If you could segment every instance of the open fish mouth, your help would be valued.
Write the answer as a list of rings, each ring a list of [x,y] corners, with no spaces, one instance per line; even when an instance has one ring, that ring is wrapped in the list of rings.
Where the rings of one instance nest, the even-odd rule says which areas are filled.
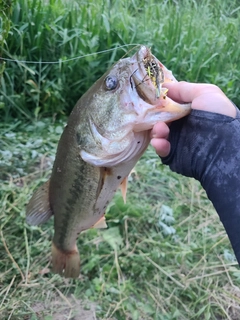
[[[191,109],[191,104],[179,104],[167,96],[167,89],[163,87],[164,83],[169,82],[177,82],[171,71],[166,68],[151,52],[149,48],[142,46],[138,52],[133,57],[133,64],[135,68],[131,76],[134,82],[134,88],[140,99],[147,104],[139,103],[139,109],[137,113],[142,115],[142,123],[134,127],[135,132],[142,130],[144,128],[149,128],[158,121],[164,121],[166,122],[178,119],[188,114]]]
[[[132,75],[135,85],[135,87],[140,97],[146,102],[152,104],[156,104],[157,99],[161,98],[162,90],[162,84],[165,82],[164,67],[160,62],[151,52],[149,48],[142,46],[135,56],[138,64],[138,69],[134,71]]]
[[[152,83],[156,89],[156,97],[158,98],[160,97],[161,85],[164,81],[164,73],[159,61],[149,52],[149,53],[143,60],[143,64],[148,77],[149,77]]]

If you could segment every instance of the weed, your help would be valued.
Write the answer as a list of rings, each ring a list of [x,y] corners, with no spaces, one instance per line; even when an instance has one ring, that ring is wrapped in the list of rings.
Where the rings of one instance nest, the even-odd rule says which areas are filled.
[[[78,240],[81,259],[81,276],[78,280],[65,279],[51,273],[50,256],[51,241],[53,234],[52,220],[38,228],[25,224],[25,207],[34,189],[40,184],[47,180],[53,162],[56,144],[64,124],[47,119],[30,124],[18,122],[1,125],[2,134],[0,160],[1,169],[0,212],[1,229],[0,254],[0,311],[1,319],[59,319],[64,316],[70,319],[76,315],[76,319],[93,319],[157,319],[161,320],[184,319],[239,319],[240,315],[240,274],[228,240],[218,217],[199,184],[194,180],[178,176],[162,165],[152,148],[148,149],[130,176],[126,205],[118,192],[107,210],[106,217],[109,228],[103,231],[92,229],[82,233]]]

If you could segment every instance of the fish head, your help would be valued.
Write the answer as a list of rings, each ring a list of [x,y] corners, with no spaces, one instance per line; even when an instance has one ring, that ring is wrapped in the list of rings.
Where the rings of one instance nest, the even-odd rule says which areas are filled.
[[[190,112],[191,104],[184,105],[176,103],[167,97],[167,91],[164,87],[164,82],[171,81],[177,81],[172,74],[151,52],[149,48],[142,46],[132,57],[121,59],[92,86],[83,97],[80,104],[81,111],[84,115],[84,122],[80,121],[78,126],[79,138],[79,143],[83,160],[98,166],[108,165],[113,166],[121,161],[125,161],[137,154],[141,154],[146,148],[149,142],[149,135],[148,131],[159,121],[169,122],[180,118],[186,115]],[[136,139],[139,146],[133,150],[132,146],[135,145]]]

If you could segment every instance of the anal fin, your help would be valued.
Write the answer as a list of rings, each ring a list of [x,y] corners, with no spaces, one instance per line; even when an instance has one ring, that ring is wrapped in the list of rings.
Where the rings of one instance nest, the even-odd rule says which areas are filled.
[[[50,207],[49,198],[49,179],[48,181],[38,188],[36,192],[33,195],[28,204],[26,208],[26,220],[28,224],[33,225],[37,225],[43,223],[44,223],[49,220],[53,213]]]

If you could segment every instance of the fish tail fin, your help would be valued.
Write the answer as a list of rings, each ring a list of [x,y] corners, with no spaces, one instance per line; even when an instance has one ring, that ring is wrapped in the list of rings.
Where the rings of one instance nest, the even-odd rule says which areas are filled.
[[[36,190],[26,207],[26,222],[31,225],[37,225],[46,222],[53,214],[53,213],[50,207],[49,196],[49,184],[49,180],[46,182]]]
[[[75,247],[72,251],[69,251],[65,252],[61,250],[52,242],[52,268],[53,272],[61,275],[65,277],[66,278],[76,278],[79,276],[80,272],[80,258],[78,250],[76,246]]]

